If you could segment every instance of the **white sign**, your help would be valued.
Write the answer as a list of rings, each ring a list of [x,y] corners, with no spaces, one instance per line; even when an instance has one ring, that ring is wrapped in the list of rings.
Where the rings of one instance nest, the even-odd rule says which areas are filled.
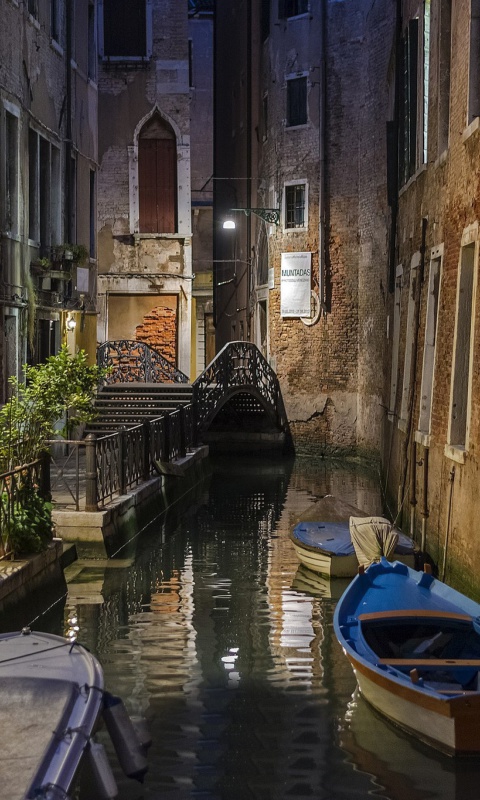
[[[310,304],[311,282],[311,252],[299,252],[295,253],[281,253],[281,317],[310,317],[311,309]]]

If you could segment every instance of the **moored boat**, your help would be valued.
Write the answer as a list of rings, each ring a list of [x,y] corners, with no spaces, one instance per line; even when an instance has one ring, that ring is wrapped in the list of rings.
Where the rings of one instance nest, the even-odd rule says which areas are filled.
[[[297,523],[290,536],[296,553],[301,563],[314,572],[331,577],[352,578],[357,573],[359,565],[359,549],[351,538],[359,531],[364,531],[363,538],[372,541],[378,558],[385,553],[385,546],[378,535],[378,531],[381,525],[386,531],[393,526],[388,521],[380,517],[352,518],[347,522],[308,521]],[[411,567],[415,567],[415,546],[412,540],[400,531],[395,531],[396,541],[391,556]],[[372,549],[371,561],[376,557]],[[387,545],[393,544],[393,538]],[[381,520],[381,522],[371,522]]]
[[[96,744],[93,737],[106,707],[106,699],[111,697],[104,689],[103,671],[99,663],[92,654],[78,643],[52,634],[33,632],[27,628],[20,632],[0,634],[0,720],[3,740],[0,767],[1,796],[10,800],[67,797],[75,783],[84,755],[97,767],[99,797],[116,797],[116,785],[101,745]],[[132,744],[136,773],[131,775],[142,781],[147,764],[139,741]]]
[[[392,563],[383,558],[379,563],[372,564],[351,582],[337,604],[334,619],[335,633],[354,670],[360,692],[371,705],[392,721],[424,741],[449,754],[480,754],[480,727],[478,723],[480,712],[480,605],[424,572],[418,572],[397,561]]]

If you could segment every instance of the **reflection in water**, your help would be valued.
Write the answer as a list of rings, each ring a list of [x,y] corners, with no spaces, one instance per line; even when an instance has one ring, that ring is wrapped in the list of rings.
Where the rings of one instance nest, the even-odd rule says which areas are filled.
[[[295,462],[231,461],[220,463],[199,502],[191,505],[183,516],[168,515],[153,524],[128,550],[131,558],[77,562],[68,569],[68,593],[63,624],[75,617],[80,641],[93,650],[103,664],[107,686],[122,696],[131,714],[145,714],[154,740],[149,753],[150,770],[143,787],[126,780],[114,766],[122,800],[153,798],[227,800],[311,798],[335,800],[373,796],[397,800],[428,798],[439,800],[471,800],[473,782],[480,777],[480,767],[473,760],[467,765],[440,755],[391,727],[354,696],[355,677],[333,634],[333,610],[344,582],[328,582],[300,568],[287,534],[317,497],[331,493],[373,514],[379,511],[379,494],[375,482],[345,469]]]

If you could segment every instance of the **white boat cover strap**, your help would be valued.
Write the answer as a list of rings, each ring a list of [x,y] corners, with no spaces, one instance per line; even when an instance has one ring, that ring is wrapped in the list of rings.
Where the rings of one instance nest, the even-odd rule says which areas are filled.
[[[370,517],[350,517],[349,524],[350,534],[357,559],[360,565],[366,567],[372,563],[380,561],[382,555],[391,561],[398,542],[399,533],[387,519],[377,516]]]

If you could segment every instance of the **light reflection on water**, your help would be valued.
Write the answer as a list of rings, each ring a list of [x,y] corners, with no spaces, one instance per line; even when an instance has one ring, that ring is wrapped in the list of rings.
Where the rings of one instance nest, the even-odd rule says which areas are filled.
[[[143,787],[128,780],[114,766],[122,800],[149,798],[198,798],[230,800],[310,798],[338,800],[371,796],[390,799],[469,800],[480,776],[479,762],[448,759],[391,727],[356,696],[354,675],[333,634],[333,610],[345,581],[331,583],[299,567],[288,534],[315,497],[330,493],[373,513],[380,512],[379,492],[374,480],[344,470],[298,462],[269,464],[243,461],[221,463],[198,501],[179,519],[155,523],[117,565],[78,563],[69,569],[69,592],[64,618],[76,614],[80,640],[100,657],[108,688],[121,695],[131,713],[146,715],[154,741],[149,754],[150,769]]]

